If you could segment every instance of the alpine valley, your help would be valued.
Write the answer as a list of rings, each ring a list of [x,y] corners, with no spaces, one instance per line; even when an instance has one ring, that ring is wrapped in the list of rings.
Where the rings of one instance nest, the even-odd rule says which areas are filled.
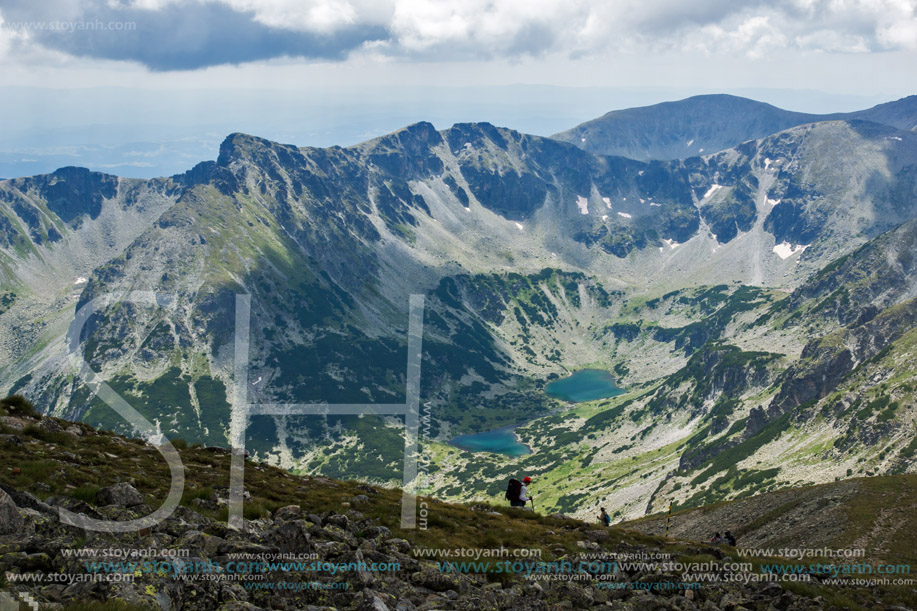
[[[58,416],[131,435],[131,427],[78,380],[67,356],[66,334],[77,308],[111,292],[155,291],[175,296],[161,307],[113,302],[89,319],[79,348],[95,372],[170,438],[227,446],[232,408],[236,294],[252,296],[248,398],[253,403],[403,403],[410,294],[425,296],[420,398],[422,471],[412,489],[447,500],[501,500],[507,478],[531,474],[539,511],[593,515],[601,504],[618,519],[633,519],[674,506],[692,507],[782,488],[873,475],[917,472],[917,96],[847,115],[806,115],[720,94],[614,113],[546,139],[482,123],[458,124],[441,131],[424,122],[349,148],[303,148],[236,133],[225,138],[218,157],[171,178],[131,180],[70,167],[46,175],[0,181],[0,385]],[[400,416],[289,416],[252,416],[246,443],[255,458],[301,473],[400,485],[405,444]],[[624,394],[573,405],[546,395],[545,384],[585,368],[610,371]],[[511,425],[531,453],[516,456],[459,450],[449,439]]]

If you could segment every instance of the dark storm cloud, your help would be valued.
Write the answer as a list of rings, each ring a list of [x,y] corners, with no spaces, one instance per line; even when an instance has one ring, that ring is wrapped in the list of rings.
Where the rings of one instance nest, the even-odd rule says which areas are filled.
[[[328,34],[274,28],[255,21],[253,13],[239,12],[221,3],[170,4],[155,11],[131,8],[112,8],[103,4],[84,4],[81,11],[74,11],[72,3],[49,4],[13,2],[1,2],[0,10],[6,23],[44,23],[41,28],[29,27],[30,39],[46,48],[64,52],[75,56],[138,62],[155,71],[188,70],[223,64],[236,64],[286,56],[339,61],[365,42],[388,39],[387,29],[376,25],[358,25],[341,27]]]

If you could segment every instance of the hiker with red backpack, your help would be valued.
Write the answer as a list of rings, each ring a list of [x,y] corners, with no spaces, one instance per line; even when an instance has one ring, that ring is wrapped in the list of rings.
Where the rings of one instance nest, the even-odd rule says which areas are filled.
[[[526,475],[521,482],[515,479],[510,479],[508,485],[505,498],[510,501],[511,507],[525,507],[528,501],[532,501],[532,510],[534,507],[534,497],[528,495],[527,486],[532,481],[530,477]]]

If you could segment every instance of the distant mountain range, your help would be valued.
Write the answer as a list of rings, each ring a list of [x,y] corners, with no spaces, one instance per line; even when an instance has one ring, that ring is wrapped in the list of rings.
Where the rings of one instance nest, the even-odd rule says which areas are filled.
[[[9,391],[22,392],[49,411],[127,433],[130,428],[75,378],[64,357],[64,337],[74,309],[105,293],[150,289],[176,296],[159,310],[125,303],[104,308],[86,325],[82,353],[105,380],[168,435],[225,445],[232,406],[234,294],[252,295],[250,398],[256,403],[389,403],[403,401],[408,295],[426,295],[421,397],[432,416],[424,451],[430,452],[436,494],[458,499],[499,497],[504,479],[521,470],[541,476],[544,507],[585,515],[602,502],[621,516],[636,517],[670,502],[693,505],[791,484],[914,470],[912,335],[916,312],[913,267],[917,210],[917,140],[914,97],[843,117],[803,115],[731,96],[705,97],[613,114],[579,127],[577,146],[476,122],[441,130],[423,122],[353,147],[302,148],[235,133],[224,139],[218,158],[168,178],[138,181],[66,167],[50,175],[0,181],[0,339],[0,377]],[[248,445],[257,456],[288,468],[387,482],[399,481],[403,446],[400,428],[381,418],[253,417]],[[545,381],[586,366],[613,370],[628,394],[568,408],[542,392]],[[460,452],[445,442],[453,435],[522,423],[518,431],[535,452],[518,459]],[[624,146],[634,158],[591,153],[588,146]]]
[[[674,102],[666,102],[650,106],[612,111],[603,116],[554,135],[555,139],[571,143],[591,153],[626,157],[645,161],[681,159],[699,155],[708,155],[803,124],[837,120],[874,122],[908,131],[917,128],[917,95],[856,112],[820,115],[787,111],[768,104],[730,95],[717,94],[697,96]]]

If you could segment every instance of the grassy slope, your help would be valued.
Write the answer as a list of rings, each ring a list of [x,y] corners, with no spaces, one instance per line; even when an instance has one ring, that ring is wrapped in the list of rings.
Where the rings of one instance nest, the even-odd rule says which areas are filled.
[[[681,537],[698,540],[707,540],[713,530],[731,529],[739,538],[739,544],[760,549],[786,547],[801,548],[864,549],[867,559],[878,562],[917,564],[917,474],[852,479],[833,483],[774,491],[752,497],[673,512],[670,522],[671,533]],[[619,525],[650,534],[664,532],[666,514],[657,514]]]
[[[61,494],[92,503],[100,486],[127,480],[140,490],[154,506],[164,499],[170,483],[169,472],[157,451],[143,442],[97,431],[86,425],[53,419],[63,427],[78,427],[80,434],[43,431],[33,419],[23,418],[26,428],[18,434],[23,445],[5,444],[0,481],[43,498]],[[440,502],[430,497],[418,497],[428,509],[427,529],[403,529],[399,528],[401,490],[381,488],[369,504],[359,506],[362,514],[391,529],[393,536],[405,538],[417,546],[432,548],[541,548],[543,561],[581,551],[577,544],[583,533],[568,528],[572,521],[499,506],[470,506]],[[251,497],[245,506],[245,518],[255,519],[286,505],[297,504],[309,513],[345,512],[354,496],[361,493],[360,482],[294,475],[275,467],[249,462],[245,475],[246,488]],[[876,516],[903,508],[912,507],[902,531],[909,537],[899,537],[885,553],[885,559],[897,562],[914,558],[917,511],[917,477],[861,479],[870,494],[850,507],[848,527],[837,545],[853,546],[876,530]],[[192,506],[194,499],[212,497],[214,491],[228,486],[230,457],[226,451],[188,446],[179,440],[176,444],[186,469],[186,489],[182,504]],[[674,560],[685,562],[714,560],[690,541],[668,539],[644,532],[656,517],[607,529],[610,536],[601,545],[607,550],[623,544],[652,546],[671,554]],[[875,599],[876,591],[862,588],[831,589],[807,584],[787,583],[783,586],[805,596],[824,596],[828,601],[849,609],[867,609]],[[916,603],[913,592],[902,587],[881,587],[878,594],[885,605]],[[226,519],[226,508],[209,512],[195,506],[195,510],[216,519]],[[0,423],[0,435],[13,433],[9,420]],[[0,417],[11,411],[0,402]],[[762,559],[746,558],[758,569]],[[78,608],[88,610],[109,609],[90,605]],[[77,464],[68,453],[78,454]],[[17,467],[22,471],[14,475],[12,467]]]

